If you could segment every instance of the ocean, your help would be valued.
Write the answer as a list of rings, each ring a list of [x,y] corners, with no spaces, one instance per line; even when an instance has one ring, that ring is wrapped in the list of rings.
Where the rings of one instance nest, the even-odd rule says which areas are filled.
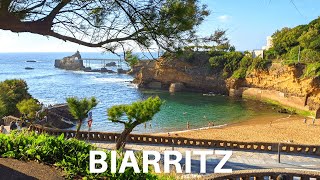
[[[123,124],[114,123],[108,120],[107,115],[107,109],[114,105],[126,104],[141,100],[153,95],[157,95],[165,101],[159,113],[149,122],[145,126],[141,125],[134,129],[134,133],[143,133],[166,132],[172,131],[185,130],[189,121],[191,128],[198,128],[207,126],[209,122],[214,122],[215,125],[220,125],[239,122],[260,116],[277,114],[269,105],[256,101],[240,99],[236,99],[225,96],[218,95],[214,96],[204,96],[200,93],[181,92],[172,94],[166,91],[147,90],[141,91],[134,84],[130,84],[134,77],[124,74],[102,73],[61,70],[54,67],[54,59],[61,59],[74,53],[0,53],[0,81],[13,78],[24,79],[27,83],[31,94],[41,102],[48,105],[50,104],[65,103],[67,97],[75,96],[81,98],[95,96],[100,104],[93,111],[93,118],[92,131],[122,132]],[[91,53],[81,53],[83,58],[101,58],[105,59],[110,58],[114,59],[119,57],[111,54]],[[128,69],[127,65],[123,62],[116,61],[117,65],[124,69]],[[96,68],[101,67],[100,62],[91,63],[91,67]],[[84,122],[82,129],[87,131],[87,126]],[[35,68],[32,70],[25,70],[26,67]],[[113,66],[112,71],[118,68]],[[37,62],[26,62],[33,60]]]

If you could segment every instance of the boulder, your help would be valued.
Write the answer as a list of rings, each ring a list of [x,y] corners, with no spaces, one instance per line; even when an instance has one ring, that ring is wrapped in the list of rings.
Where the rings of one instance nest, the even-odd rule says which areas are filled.
[[[111,62],[109,63],[108,63],[104,66],[109,67],[116,66],[116,62]]]
[[[120,74],[126,74],[130,71],[126,70],[125,70],[121,68],[119,69],[117,69],[117,73]]]
[[[169,92],[177,92],[182,91],[186,88],[185,87],[183,83],[171,83],[169,88]]]

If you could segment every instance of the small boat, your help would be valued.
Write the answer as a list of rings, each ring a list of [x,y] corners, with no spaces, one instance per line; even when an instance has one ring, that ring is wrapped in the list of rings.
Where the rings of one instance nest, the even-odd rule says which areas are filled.
[[[28,60],[25,62],[38,62],[35,60]]]
[[[25,67],[26,70],[33,70],[35,68],[29,67]]]

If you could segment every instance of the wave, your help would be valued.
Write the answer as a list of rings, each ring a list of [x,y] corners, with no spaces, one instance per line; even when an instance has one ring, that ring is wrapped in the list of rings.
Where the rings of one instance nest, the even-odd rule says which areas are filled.
[[[97,82],[101,82],[114,83],[124,83],[129,82],[133,80],[133,78],[120,78],[110,77],[108,78],[104,77],[102,78],[94,77],[95,76],[91,77],[91,79]]]

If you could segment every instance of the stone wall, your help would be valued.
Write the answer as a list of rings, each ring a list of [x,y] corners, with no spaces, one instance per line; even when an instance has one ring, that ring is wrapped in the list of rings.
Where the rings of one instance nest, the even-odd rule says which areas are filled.
[[[291,107],[297,109],[308,111],[310,110],[308,106],[306,106],[306,97],[300,97],[293,95],[287,94],[280,91],[273,90],[269,90],[258,88],[254,88],[242,87],[238,89],[230,89],[230,96],[236,96],[241,97],[254,99],[264,101],[269,101],[267,100],[275,101],[282,105]]]

